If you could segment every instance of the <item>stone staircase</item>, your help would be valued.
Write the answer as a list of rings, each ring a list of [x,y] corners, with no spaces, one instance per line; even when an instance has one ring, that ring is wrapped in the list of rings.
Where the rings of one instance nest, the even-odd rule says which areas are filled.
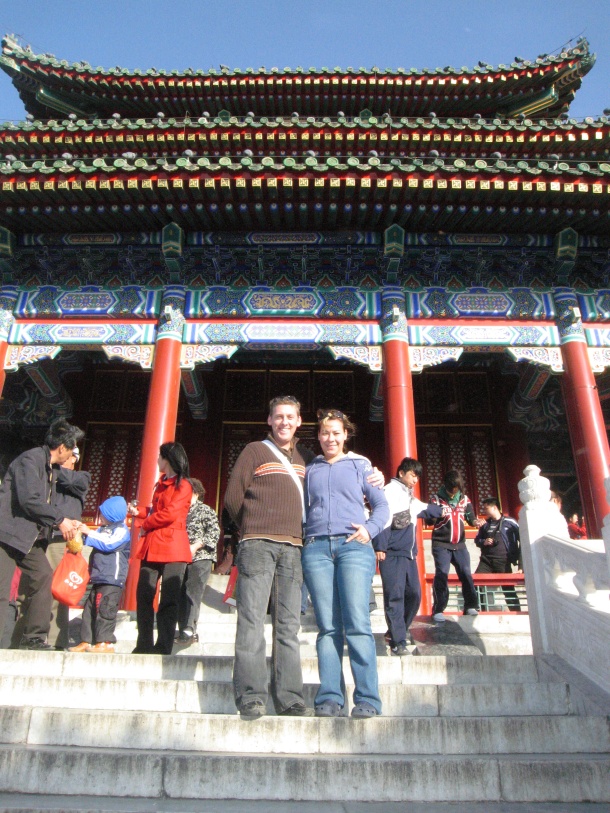
[[[610,799],[609,701],[558,659],[521,655],[483,656],[457,624],[445,624],[446,644],[434,639],[435,629],[424,623],[417,629],[411,657],[388,657],[383,641],[384,617],[374,614],[384,716],[373,720],[293,718],[270,716],[244,723],[234,711],[231,680],[235,615],[219,602],[222,582],[215,578],[201,614],[199,643],[168,657],[0,651],[0,812],[56,810],[121,811],[222,810],[204,805],[200,800],[261,800],[262,807],[241,806],[233,809],[272,810],[274,801],[287,803],[277,810],[304,810],[288,803],[303,800],[349,805],[359,803],[403,803],[399,810],[416,811],[407,803],[428,802],[427,812],[475,810],[483,802],[485,811],[575,811],[588,801],[587,811],[606,810]],[[301,636],[306,700],[311,705],[316,690],[317,674],[312,617],[308,611]],[[133,622],[126,616],[120,627],[121,647],[129,650],[134,636]],[[352,681],[346,660],[346,681]]]

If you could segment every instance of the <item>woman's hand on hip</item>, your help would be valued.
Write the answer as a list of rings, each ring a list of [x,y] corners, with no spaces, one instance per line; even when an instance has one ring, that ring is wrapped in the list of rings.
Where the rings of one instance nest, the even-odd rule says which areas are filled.
[[[346,542],[357,541],[364,544],[369,542],[371,538],[369,533],[365,526],[353,523],[352,522],[352,526],[356,529],[354,533],[346,539]]]

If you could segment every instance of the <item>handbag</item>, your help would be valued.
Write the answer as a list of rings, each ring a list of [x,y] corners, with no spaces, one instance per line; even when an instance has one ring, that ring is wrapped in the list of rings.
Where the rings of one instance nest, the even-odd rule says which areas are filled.
[[[223,598],[223,602],[232,606],[236,606],[235,590],[236,590],[238,575],[238,571],[237,566],[233,565],[231,568],[226,590]]]
[[[53,597],[60,603],[73,608],[77,608],[84,595],[89,581],[89,573],[88,564],[81,553],[72,553],[66,548],[64,555],[54,573],[51,588]]]

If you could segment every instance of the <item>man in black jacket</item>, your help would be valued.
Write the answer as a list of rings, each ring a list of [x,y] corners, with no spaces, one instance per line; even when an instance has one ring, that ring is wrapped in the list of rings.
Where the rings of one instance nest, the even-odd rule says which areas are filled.
[[[49,428],[43,445],[22,453],[10,464],[0,489],[0,631],[4,629],[12,577],[16,566],[20,567],[25,577],[27,610],[20,648],[42,650],[51,649],[46,640],[50,625],[52,596],[51,585],[53,572],[46,558],[46,549],[54,526],[60,530],[65,540],[73,539],[76,529],[72,519],[54,504],[56,470],[73,455],[73,450],[84,435],[83,431],[59,418]]]

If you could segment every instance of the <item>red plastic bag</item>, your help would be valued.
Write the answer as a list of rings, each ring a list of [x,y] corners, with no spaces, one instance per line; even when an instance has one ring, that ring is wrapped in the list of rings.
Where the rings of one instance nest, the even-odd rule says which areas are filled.
[[[86,590],[89,580],[88,563],[80,553],[73,554],[67,548],[63,557],[54,573],[52,583],[52,595],[60,603],[74,608],[78,606]]]
[[[235,592],[237,584],[238,571],[236,566],[232,566],[229,577],[226,590],[223,598],[223,602],[236,607],[236,601]]]

